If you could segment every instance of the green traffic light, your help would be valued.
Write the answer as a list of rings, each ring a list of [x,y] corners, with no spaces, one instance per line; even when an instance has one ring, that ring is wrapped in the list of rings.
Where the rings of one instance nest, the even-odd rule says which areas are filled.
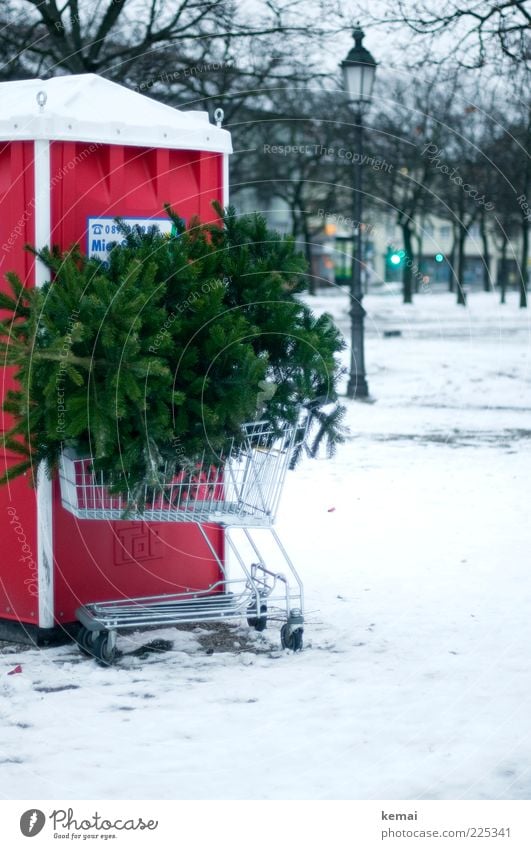
[[[442,262],[443,262],[444,258],[443,254],[439,253],[438,252],[435,256],[435,261],[439,263]]]
[[[395,265],[399,265],[402,259],[399,254],[395,253],[391,254],[389,259],[390,259],[391,264]]]

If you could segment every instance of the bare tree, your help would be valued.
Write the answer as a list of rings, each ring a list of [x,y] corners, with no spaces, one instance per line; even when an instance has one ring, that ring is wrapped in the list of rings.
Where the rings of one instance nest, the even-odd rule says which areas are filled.
[[[169,5],[153,0],[146,4],[140,4],[134,0],[108,0],[104,3],[90,5],[74,0],[59,3],[55,0],[16,0],[3,8],[1,15],[1,37],[4,53],[7,57],[3,67],[4,76],[9,74],[11,62],[16,61],[24,68],[25,76],[41,76],[63,73],[102,73],[113,79],[123,79],[134,61],[139,57],[166,44],[184,42],[189,36],[206,28],[215,14],[226,17],[226,0],[183,0],[172,13],[168,13]]]
[[[481,231],[481,220],[486,229],[485,216],[495,208],[491,195],[493,164],[484,148],[490,136],[491,128],[487,114],[479,107],[461,99],[455,99],[445,118],[448,129],[446,144],[436,157],[430,160],[438,172],[437,193],[441,214],[451,219],[454,231],[454,246],[452,250],[452,273],[457,291],[457,304],[466,305],[465,282],[465,247],[472,225],[477,222]]]
[[[352,158],[348,157],[349,128],[343,120],[346,112],[343,95],[319,89],[285,87],[269,93],[272,103],[267,111],[258,112],[236,133],[243,148],[242,153],[234,157],[232,166],[233,190],[238,194],[252,187],[258,199],[266,205],[279,198],[289,210],[292,236],[299,240],[311,267],[312,248],[315,237],[323,229],[324,215],[318,216],[320,208],[331,214],[347,206],[351,188]],[[310,274],[308,282],[311,292],[315,287],[315,279]],[[350,222],[350,212],[346,217]]]
[[[258,37],[320,34],[324,28],[319,25],[310,28],[306,21],[302,24],[296,14],[297,3],[291,3],[287,0],[266,0],[255,5],[251,14],[244,5],[233,0],[182,0],[178,3],[168,0],[62,0],[8,0],[0,12],[0,37],[4,58],[2,69],[3,78],[53,75],[63,73],[98,73],[115,80],[126,81],[137,75],[135,69],[142,71],[161,55],[170,63],[166,71],[183,68],[205,60],[216,45],[229,44],[233,46],[236,39],[242,44]]]
[[[400,0],[389,5],[382,14],[382,6],[377,7],[377,12],[369,5],[363,12],[367,19],[386,27],[395,27],[398,35],[404,24],[409,28],[408,44],[413,33],[423,46],[421,62],[447,63],[450,59],[462,67],[478,69],[483,67],[502,64],[504,60],[511,65],[524,65],[529,68],[531,57],[531,8],[529,0],[507,0],[480,2],[473,0]]]
[[[437,206],[437,197],[433,194],[438,175],[429,156],[444,147],[448,131],[444,118],[455,95],[455,90],[452,86],[442,90],[436,77],[418,82],[412,87],[407,79],[394,86],[390,94],[382,100],[386,105],[375,120],[371,135],[374,147],[390,167],[380,173],[379,198],[384,208],[393,210],[402,234],[404,257],[402,268],[403,298],[405,303],[411,303],[415,286],[416,263],[413,242],[421,218]]]
[[[514,254],[518,271],[519,303],[522,308],[527,306],[529,235],[529,225],[531,218],[531,205],[529,197],[531,188],[531,101],[528,99],[506,104],[505,115],[498,110],[495,132],[491,135],[489,151],[493,164],[492,192],[495,204],[493,219],[501,257],[499,272],[499,282],[503,303],[508,282],[508,270],[507,252],[512,249]],[[515,236],[519,237],[519,258],[511,245],[511,241]]]

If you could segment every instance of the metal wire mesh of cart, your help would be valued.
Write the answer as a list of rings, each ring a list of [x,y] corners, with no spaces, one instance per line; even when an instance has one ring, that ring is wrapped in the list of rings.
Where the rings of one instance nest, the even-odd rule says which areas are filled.
[[[215,522],[227,525],[257,527],[271,525],[274,521],[285,477],[294,449],[305,436],[300,427],[289,425],[274,429],[269,423],[261,421],[243,424],[241,440],[231,439],[214,463],[206,459],[206,453],[189,469],[176,472],[167,468],[163,485],[156,488],[146,486],[135,500],[131,494],[114,494],[109,491],[110,481],[93,469],[93,458],[79,458],[69,449],[62,451],[59,467],[62,506],[78,518],[98,520],[140,519],[159,522]]]

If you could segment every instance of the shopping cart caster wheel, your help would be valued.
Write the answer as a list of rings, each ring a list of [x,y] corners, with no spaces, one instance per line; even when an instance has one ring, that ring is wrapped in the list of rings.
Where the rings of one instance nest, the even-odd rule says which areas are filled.
[[[112,665],[116,656],[116,646],[109,633],[102,633],[93,641],[91,654],[94,656],[100,665],[107,666]]]
[[[78,631],[76,637],[76,641],[80,650],[84,655],[94,657],[93,638],[93,632],[83,626]]]
[[[253,616],[248,616],[247,621],[249,626],[255,628],[255,630],[261,632],[265,630],[267,626],[267,607],[264,603],[260,608],[260,613],[265,614],[259,617]]]
[[[298,628],[289,633],[289,629],[287,624],[284,624],[281,629],[281,644],[284,649],[288,649],[294,651],[301,651],[303,646],[303,628]]]

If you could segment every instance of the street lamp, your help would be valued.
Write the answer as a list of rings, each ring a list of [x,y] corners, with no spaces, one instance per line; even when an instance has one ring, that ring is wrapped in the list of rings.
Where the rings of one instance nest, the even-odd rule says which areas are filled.
[[[344,87],[355,110],[356,122],[356,144],[357,164],[355,170],[355,188],[353,202],[353,225],[356,229],[356,234],[353,238],[352,270],[350,291],[351,299],[351,355],[350,374],[347,389],[347,398],[368,398],[369,392],[365,373],[364,350],[364,323],[365,311],[362,305],[363,295],[361,281],[362,243],[362,220],[363,206],[362,183],[363,139],[363,111],[371,99],[376,67],[376,63],[370,52],[362,45],[364,33],[358,23],[353,32],[355,45],[341,64]]]

